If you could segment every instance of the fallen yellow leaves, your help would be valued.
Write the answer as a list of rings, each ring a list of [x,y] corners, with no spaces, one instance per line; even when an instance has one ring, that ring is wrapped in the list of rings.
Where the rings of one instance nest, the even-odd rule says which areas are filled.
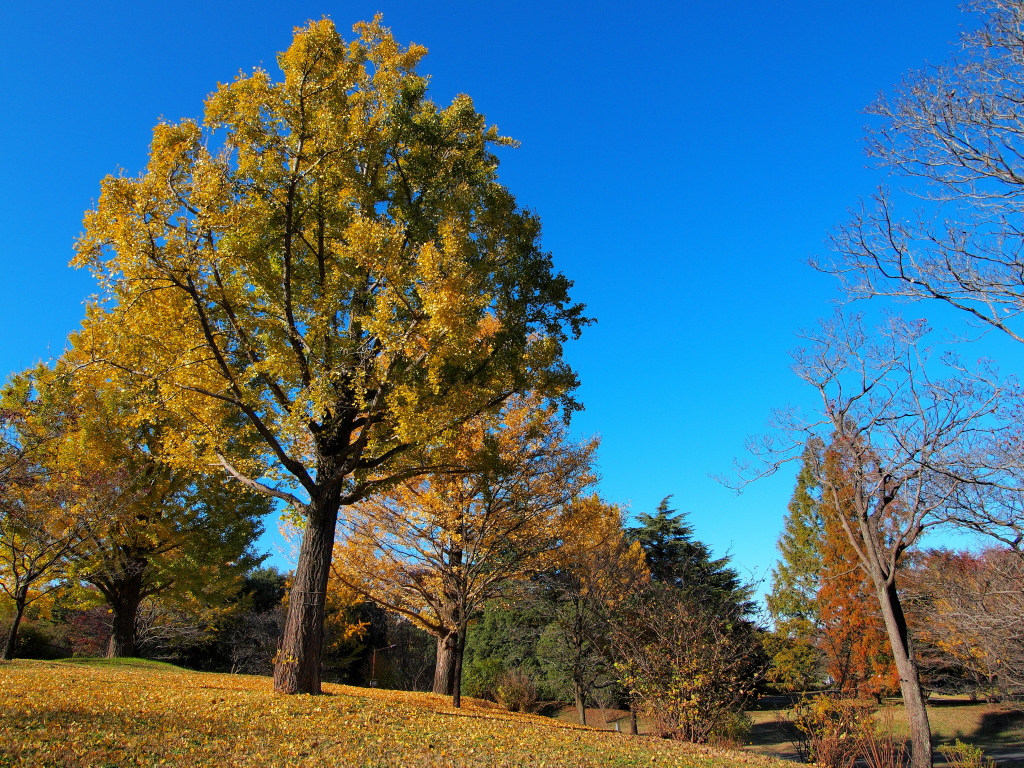
[[[547,767],[559,768],[657,766],[684,768],[721,768],[742,763],[769,767],[773,763],[753,756],[659,740],[602,732],[537,716],[509,713],[490,703],[463,699],[463,709],[453,709],[445,696],[325,685],[326,696],[275,696],[270,678],[188,672],[163,665],[118,665],[71,662],[14,661],[0,665],[0,766],[68,766],[72,768],[101,768],[105,766],[318,766],[422,768]]]

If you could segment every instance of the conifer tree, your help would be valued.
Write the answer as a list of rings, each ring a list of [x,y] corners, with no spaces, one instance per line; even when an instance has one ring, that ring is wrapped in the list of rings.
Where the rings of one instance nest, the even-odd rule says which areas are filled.
[[[776,684],[795,690],[805,690],[819,682],[822,676],[821,652],[818,646],[820,629],[819,592],[822,567],[821,555],[824,524],[821,509],[821,487],[819,474],[821,470],[823,448],[820,440],[812,438],[807,444],[793,494],[777,545],[781,557],[772,574],[771,591],[767,596],[767,606],[774,623],[774,634],[771,639],[772,666],[768,677]]]
[[[709,549],[705,544],[693,538],[693,526],[686,521],[686,513],[680,513],[669,507],[671,496],[667,496],[660,503],[654,515],[643,513],[637,517],[639,525],[626,530],[632,540],[639,542],[644,551],[653,582],[680,589],[695,596],[724,598],[738,607],[743,615],[754,611],[750,588],[742,584],[736,571],[728,566],[729,557],[713,559]]]
[[[844,465],[850,458],[834,447],[825,450],[823,470],[825,480],[833,491],[828,502],[822,505],[823,525],[820,550],[822,559],[821,578],[817,601],[820,621],[820,646],[825,656],[827,672],[836,688],[848,695],[881,697],[898,689],[899,681],[886,632],[869,577],[861,566],[855,549],[843,527],[844,518],[849,521],[853,516],[853,487],[850,475],[851,468]]]

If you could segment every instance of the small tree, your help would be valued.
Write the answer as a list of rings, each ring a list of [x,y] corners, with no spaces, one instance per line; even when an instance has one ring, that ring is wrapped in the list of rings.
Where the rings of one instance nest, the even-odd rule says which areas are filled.
[[[575,702],[580,723],[586,725],[586,701],[595,690],[613,687],[617,683],[614,667],[617,650],[612,640],[615,615],[622,606],[637,598],[648,586],[650,576],[642,547],[635,541],[631,542],[623,529],[620,509],[593,496],[578,503],[589,508],[583,517],[589,522],[572,530],[559,548],[557,568],[538,579],[533,590],[551,619],[538,641],[537,654],[541,663],[548,668],[548,678],[570,692]]]
[[[729,737],[763,670],[765,661],[756,629],[739,614],[735,604],[722,597],[703,597],[657,584],[624,614],[614,638],[621,656],[618,666],[621,681],[638,703],[641,710],[654,720],[660,735],[695,742],[706,742],[716,737]]]
[[[543,409],[534,400],[514,400],[498,418],[473,420],[462,428],[458,445],[445,462],[459,470],[407,481],[356,506],[338,546],[338,569],[341,581],[382,606],[406,616],[439,639],[434,692],[452,695],[455,706],[460,706],[461,673],[466,627],[486,601],[508,589],[508,583],[545,569],[568,528],[586,526],[590,520],[572,503],[595,480],[589,471],[596,441],[578,445],[569,441],[565,425],[553,408]]]
[[[89,520],[83,512],[81,502],[96,493],[96,487],[80,476],[77,484],[61,473],[58,459],[61,442],[75,419],[50,371],[42,367],[13,376],[0,393],[0,590],[13,601],[14,611],[4,644],[0,651],[0,659],[14,658],[19,627],[27,605],[63,585],[72,560],[86,533]]]

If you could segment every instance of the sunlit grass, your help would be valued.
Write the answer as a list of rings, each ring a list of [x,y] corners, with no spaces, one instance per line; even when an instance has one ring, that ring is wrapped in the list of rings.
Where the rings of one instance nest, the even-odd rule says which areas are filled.
[[[575,767],[682,766],[689,768],[719,768],[738,764],[773,765],[764,758],[655,739],[601,732],[534,716],[508,713],[484,702],[469,700],[461,711],[450,707],[445,697],[327,685],[326,696],[275,696],[268,678],[191,672],[138,659],[120,663],[18,661],[0,664],[0,766],[204,766],[387,766],[418,767],[541,766]]]

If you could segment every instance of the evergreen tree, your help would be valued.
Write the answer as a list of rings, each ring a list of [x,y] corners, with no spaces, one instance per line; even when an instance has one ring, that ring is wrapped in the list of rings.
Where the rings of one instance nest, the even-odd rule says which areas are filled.
[[[820,474],[823,457],[823,446],[820,440],[812,438],[807,444],[793,494],[777,545],[781,558],[772,573],[771,590],[765,599],[774,624],[774,633],[767,638],[772,664],[768,677],[771,682],[790,690],[804,690],[819,683],[823,677],[822,654],[817,645],[820,621],[818,595],[822,567],[821,550],[824,525],[821,508],[821,483]]]
[[[640,543],[644,551],[653,582],[680,589],[696,597],[719,598],[735,605],[742,616],[752,613],[756,606],[751,599],[752,589],[740,581],[738,573],[728,565],[729,556],[713,559],[707,545],[693,538],[694,529],[686,520],[686,513],[681,513],[669,507],[670,495],[662,500],[654,515],[643,513],[638,516],[638,526],[627,529],[630,538]]]

